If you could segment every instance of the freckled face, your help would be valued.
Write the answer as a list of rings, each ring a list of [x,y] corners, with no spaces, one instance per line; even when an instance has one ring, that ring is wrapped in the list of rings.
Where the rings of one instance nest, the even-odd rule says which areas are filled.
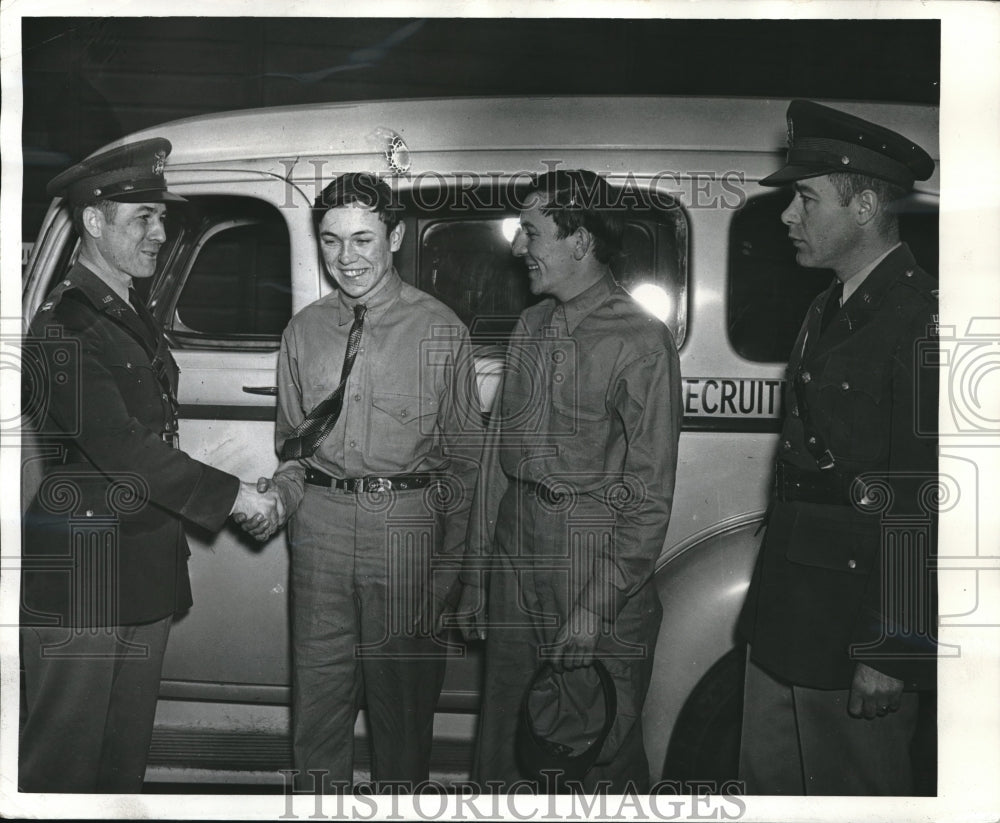
[[[401,222],[390,232],[375,212],[359,204],[351,204],[327,210],[321,221],[318,230],[320,248],[327,270],[344,293],[353,299],[360,299],[372,294],[385,282],[392,268],[392,254],[400,248],[405,226]]]

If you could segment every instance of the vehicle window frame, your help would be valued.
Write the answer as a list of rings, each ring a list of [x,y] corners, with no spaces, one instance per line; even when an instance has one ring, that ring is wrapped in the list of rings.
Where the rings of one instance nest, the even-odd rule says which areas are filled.
[[[203,230],[186,223],[181,226],[152,288],[154,314],[161,323],[171,348],[178,350],[213,350],[265,352],[275,352],[280,348],[281,334],[203,332],[186,325],[180,317],[177,307],[200,255],[207,244],[226,231],[256,225],[266,225],[266,219],[260,215],[240,214],[213,221]],[[212,192],[204,195],[186,195],[192,202],[200,198],[252,202],[255,208],[267,207],[273,210],[288,238],[289,290],[293,289],[292,248],[292,228],[279,208],[267,199],[250,195]],[[186,258],[178,269],[172,265],[183,252]],[[184,240],[188,234],[193,235],[189,243]],[[290,309],[289,320],[294,312]]]

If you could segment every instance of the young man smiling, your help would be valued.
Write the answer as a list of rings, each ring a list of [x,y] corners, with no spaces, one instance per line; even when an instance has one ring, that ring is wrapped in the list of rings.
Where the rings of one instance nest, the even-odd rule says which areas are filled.
[[[314,219],[322,262],[338,289],[297,313],[284,333],[279,356],[276,447],[283,460],[274,477],[290,513],[292,650],[293,654],[293,751],[298,784],[310,790],[315,776],[324,791],[352,784],[355,719],[364,699],[370,724],[371,777],[380,784],[405,791],[428,779],[434,712],[443,681],[446,647],[434,635],[458,571],[447,559],[461,554],[481,446],[481,415],[467,328],[445,305],[403,281],[392,264],[406,231],[388,185],[372,175],[353,173],[334,179],[315,200]]]
[[[537,178],[525,203],[511,252],[525,262],[531,292],[546,298],[522,313],[508,348],[502,387],[493,411],[469,540],[461,601],[456,617],[466,638],[486,638],[486,671],[473,778],[492,791],[510,790],[529,774],[519,760],[515,742],[521,704],[541,664],[549,661],[559,673],[588,668],[599,658],[615,681],[618,715],[584,784],[587,791],[643,791],[650,782],[640,719],[662,610],[651,578],[670,520],[682,412],[679,356],[669,327],[647,313],[614,279],[610,265],[621,249],[626,214],[605,180],[589,170],[560,170]],[[599,687],[586,696],[583,715],[596,714],[605,699]],[[568,699],[551,725],[566,725]]]

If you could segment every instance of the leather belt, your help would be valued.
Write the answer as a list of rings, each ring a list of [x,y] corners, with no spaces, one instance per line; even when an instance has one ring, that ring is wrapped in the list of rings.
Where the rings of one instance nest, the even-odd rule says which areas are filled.
[[[444,474],[433,472],[426,472],[381,476],[372,475],[356,478],[338,479],[311,467],[305,467],[305,483],[327,488],[333,488],[352,494],[388,491],[400,491],[421,489],[444,479]]]
[[[796,501],[834,505],[851,505],[856,501],[860,501],[864,495],[864,486],[854,477],[846,477],[836,471],[804,470],[783,460],[777,460],[774,477],[774,490],[776,499],[783,502],[792,502]]]

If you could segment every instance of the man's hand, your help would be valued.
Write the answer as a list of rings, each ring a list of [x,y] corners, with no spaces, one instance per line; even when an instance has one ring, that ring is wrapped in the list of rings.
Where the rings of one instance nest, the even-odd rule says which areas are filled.
[[[598,642],[601,636],[602,622],[600,616],[580,605],[576,605],[571,610],[566,621],[557,634],[554,644],[554,656],[551,662],[556,672],[588,666],[593,663]]]
[[[450,623],[457,626],[466,641],[477,640],[484,640],[486,636],[486,587],[480,582],[462,585],[460,596]]]
[[[241,481],[240,488],[232,512],[233,519],[246,531],[258,540],[262,542],[270,538],[286,519],[288,515],[277,488],[273,488],[269,480],[262,477],[257,482],[256,487],[247,482]]]
[[[895,711],[899,708],[904,685],[903,681],[884,674],[862,663],[857,663],[850,692],[848,711],[851,716],[870,719]]]

